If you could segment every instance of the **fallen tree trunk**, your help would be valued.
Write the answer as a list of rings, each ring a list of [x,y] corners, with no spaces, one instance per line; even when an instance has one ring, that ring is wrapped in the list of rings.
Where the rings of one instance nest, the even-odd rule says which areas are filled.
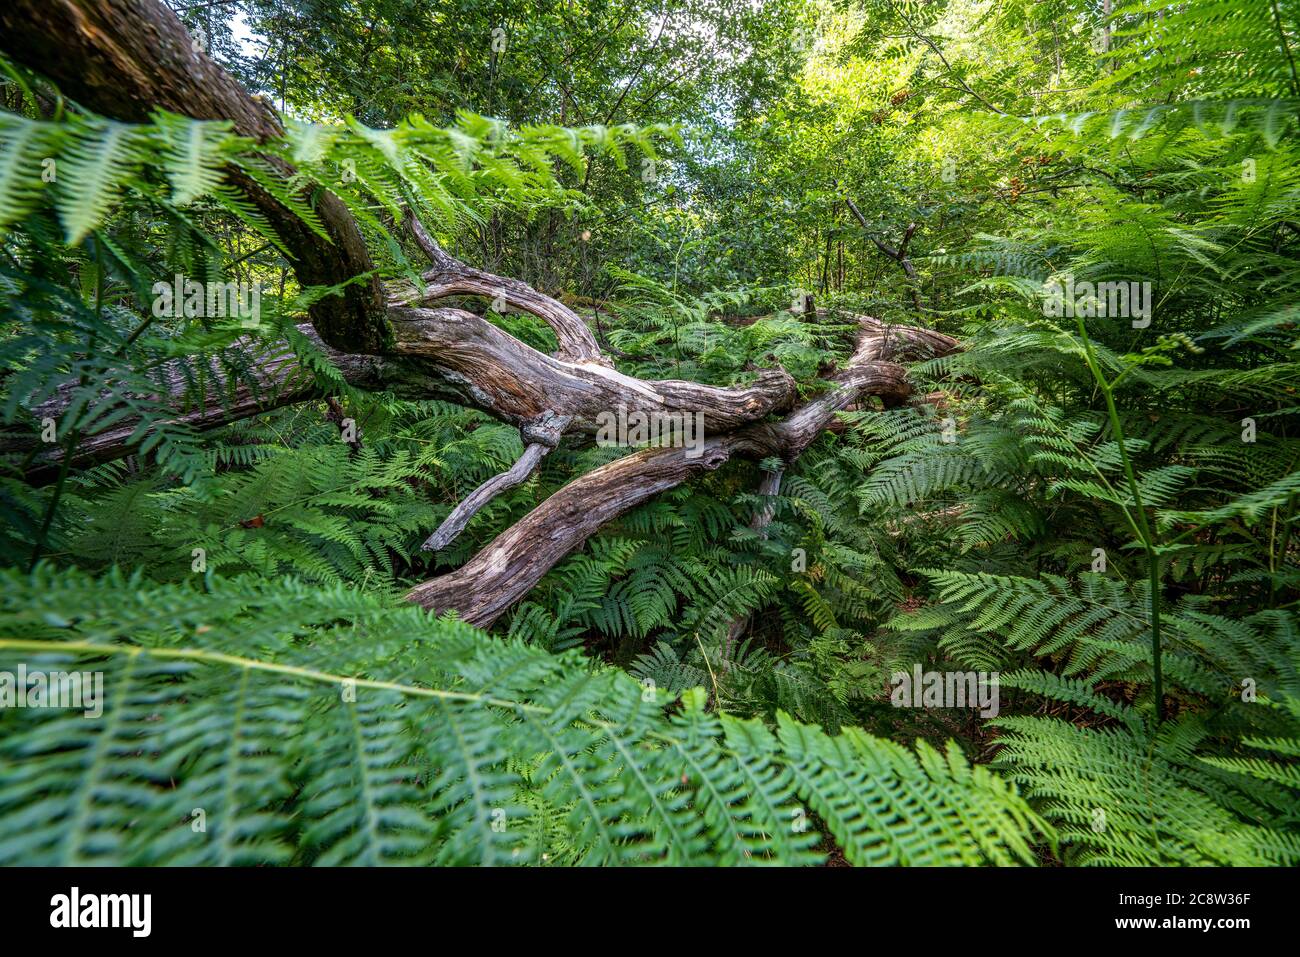
[[[347,382],[361,389],[392,391],[405,397],[445,398],[480,409],[508,423],[523,427],[549,411],[567,418],[566,431],[595,435],[604,417],[620,409],[654,418],[702,412],[705,430],[723,432],[788,408],[795,397],[796,383],[783,369],[765,370],[748,386],[724,388],[680,380],[641,380],[597,363],[573,363],[538,352],[479,316],[461,309],[394,306],[387,313],[394,345],[383,357],[331,349],[308,327],[300,327],[336,365]],[[252,382],[241,383],[231,400],[222,395],[225,379],[218,374],[204,397],[189,397],[188,383],[177,364],[164,371],[161,393],[152,397],[185,410],[176,419],[203,430],[320,394],[287,347],[258,359]],[[74,463],[98,462],[130,453],[137,420],[127,416],[109,430],[84,437],[74,455]],[[61,462],[62,448],[42,445],[34,434],[7,441],[0,450],[20,453],[35,452],[35,467],[47,471]],[[69,381],[50,399],[31,410],[35,419],[60,419],[77,384]],[[254,342],[234,347],[253,351]]]
[[[910,393],[904,368],[876,357],[883,354],[915,358],[921,355],[942,355],[958,347],[954,339],[938,333],[880,324],[865,318],[858,348],[833,389],[776,423],[758,423],[707,439],[698,451],[682,447],[646,449],[609,463],[569,483],[500,535],[461,568],[413,588],[406,597],[436,611],[455,611],[471,623],[487,628],[512,604],[528,593],[550,569],[607,523],[658,494],[679,485],[702,472],[716,469],[737,454],[754,458],[779,457],[788,462],[798,457],[841,411],[865,395],[880,395],[892,404],[903,401]]]
[[[277,408],[321,397],[325,394],[286,342],[268,350],[265,343],[237,342],[224,357],[213,357],[205,369],[204,389],[196,394],[190,385],[191,378],[177,360],[162,365],[158,370],[159,392],[135,398],[148,399],[175,409],[175,415],[167,421],[203,431],[223,426]],[[136,434],[141,419],[131,415],[113,419],[111,426],[81,434],[73,455],[73,465],[91,465],[120,458],[135,451],[141,440]],[[391,362],[366,354],[337,352],[325,345],[310,324],[298,330],[329,356],[346,383],[361,389],[387,388],[402,392],[399,376],[389,366]],[[34,485],[54,479],[66,453],[62,443],[43,443],[35,433],[0,437],[0,453],[25,457],[28,463],[25,478]],[[60,384],[52,396],[29,409],[37,424],[47,419],[56,422],[58,435],[65,434],[65,418],[80,387],[76,380]],[[410,382],[409,395],[428,395],[428,383]],[[237,374],[226,371],[238,367]]]

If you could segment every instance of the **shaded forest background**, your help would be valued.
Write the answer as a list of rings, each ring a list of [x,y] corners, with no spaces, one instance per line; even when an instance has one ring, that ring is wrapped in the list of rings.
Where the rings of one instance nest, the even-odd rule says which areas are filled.
[[[1300,186],[1296,12],[1270,0],[1165,2],[779,0],[480,2],[476,0],[244,0],[170,4],[199,50],[287,121],[281,143],[253,150],[221,128],[166,113],[127,129],[82,106],[7,45],[0,134],[4,450],[0,665],[102,669],[111,697],[104,723],[16,709],[0,713],[0,861],[172,863],[817,863],[1295,864],[1300,858],[1300,658],[1296,543]],[[761,392],[784,369],[796,409],[837,394],[875,336],[871,361],[906,363],[907,384],[868,385],[790,455],[750,448],[614,515],[478,629],[404,600],[491,552],[563,490],[630,455],[572,430],[443,548],[419,547],[477,486],[512,467],[533,440],[485,401],[366,382],[296,324],[337,291],[304,284],[275,230],[239,200],[235,169],[311,224],[318,190],[333,190],[356,220],[385,283],[419,285],[427,246],[409,231],[415,210],[444,251],[487,274],[519,280],[574,311],[619,374]],[[260,285],[263,316],[254,330],[207,317],[158,317],[151,286],[176,274]],[[294,396],[210,430],[179,421],[158,372],[169,368],[188,409],[234,392],[288,354],[305,378],[270,385]],[[890,677],[914,671],[999,673],[1000,710],[895,706]],[[450,300],[542,354],[564,349],[546,321],[489,296]],[[1052,292],[1102,283],[1151,290],[1146,317],[1081,293],[1078,310],[1053,309]],[[116,428],[130,435],[112,455],[86,451]],[[59,405],[56,439],[42,438],[48,402]]]

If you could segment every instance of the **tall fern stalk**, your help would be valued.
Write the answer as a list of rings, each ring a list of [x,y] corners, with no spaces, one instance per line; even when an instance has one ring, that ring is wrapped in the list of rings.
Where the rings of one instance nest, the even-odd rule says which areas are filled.
[[[1126,445],[1126,438],[1114,399],[1114,383],[1107,379],[1098,363],[1082,317],[1075,317],[1084,348],[1086,363],[1105,402],[1111,431],[1117,444],[1122,465],[1136,515],[1130,515],[1127,508],[1121,506],[1138,536],[1147,559],[1150,601],[1151,649],[1156,724],[1163,722],[1163,693],[1161,647],[1159,546],[1147,518],[1136,476]]]

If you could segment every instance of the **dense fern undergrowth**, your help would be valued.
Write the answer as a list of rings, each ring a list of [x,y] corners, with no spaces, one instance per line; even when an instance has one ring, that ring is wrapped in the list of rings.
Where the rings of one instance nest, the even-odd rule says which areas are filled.
[[[673,92],[664,112],[575,127],[568,113],[534,109],[521,77],[489,104],[473,86],[445,104],[455,71],[424,94],[438,122],[367,114],[356,98],[331,101],[300,76],[288,84],[284,140],[254,147],[224,126],[159,112],[151,124],[119,125],[62,100],[44,80],[9,63],[0,131],[0,409],[7,452],[0,481],[0,672],[102,672],[102,711],[0,707],[0,864],[594,864],[1209,865],[1300,865],[1299,438],[1300,155],[1295,13],[1257,0],[1101,6],[1083,3],[762,3],[748,15],[750,55]],[[464,496],[523,453],[519,430],[465,406],[353,389],[295,324],[329,289],[298,287],[270,228],[226,181],[234,166],[319,229],[309,189],[332,189],[358,219],[388,281],[418,282],[418,261],[399,224],[414,209],[459,256],[566,296],[629,375],[735,385],[779,364],[810,398],[852,351],[859,314],[939,329],[961,340],[960,352],[911,365],[912,402],[850,409],[795,462],[738,460],[661,494],[600,529],[487,632],[405,603],[406,588],[463,564],[558,488],[627,451],[568,436],[530,479],[490,503],[446,551],[418,547]],[[184,424],[157,387],[163,370],[179,370],[190,397],[257,386],[251,372],[288,354],[318,396],[202,433]],[[151,315],[152,284],[175,276],[265,284],[259,321]],[[914,670],[998,674],[998,710],[894,706],[891,677]],[[41,471],[41,407],[61,385],[72,397],[53,442],[65,451],[130,420],[136,450],[126,458]],[[1109,281],[1150,285],[1150,317],[1052,314],[1043,289]],[[550,352],[555,338],[538,320],[465,301],[524,342]],[[267,36],[286,27],[280,3],[244,4]],[[705,103],[739,85],[726,129]],[[907,231],[909,271],[881,251]],[[230,63],[242,82],[272,89],[247,63]],[[758,494],[765,473],[781,471],[777,495]],[[595,89],[616,69],[587,63]],[[730,19],[725,2],[693,15]]]

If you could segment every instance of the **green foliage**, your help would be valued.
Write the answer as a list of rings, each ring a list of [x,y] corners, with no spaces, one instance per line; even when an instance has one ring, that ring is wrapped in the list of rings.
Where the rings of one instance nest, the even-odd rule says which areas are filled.
[[[4,669],[88,670],[103,675],[102,721],[68,711],[9,708],[0,713],[6,776],[0,787],[0,860],[10,863],[248,864],[521,863],[544,861],[555,849],[586,863],[785,864],[817,861],[811,814],[823,819],[854,863],[1034,863],[1030,843],[1052,833],[1013,790],[951,750],[944,759],[926,746],[915,752],[855,731],[835,739],[785,718],[776,737],[759,724],[705,711],[702,693],[686,693],[678,711],[616,669],[587,667],[574,652],[556,656],[518,642],[486,643],[475,629],[349,588],[243,578],[214,580],[207,589],[153,585],[116,574],[98,579],[41,566],[29,581],[7,572],[0,615]],[[537,819],[549,815],[555,832],[541,844]],[[540,753],[526,779],[515,768]]]
[[[290,122],[284,139],[260,144],[232,133],[230,123],[202,122],[160,112],[151,125],[130,125],[74,115],[48,122],[0,112],[0,136],[7,147],[0,179],[1,226],[19,222],[39,210],[45,189],[52,193],[68,245],[76,245],[102,223],[128,187],[174,210],[207,198],[273,243],[279,243],[260,216],[225,183],[224,167],[235,166],[329,241],[306,195],[313,188],[327,188],[341,197],[361,222],[382,235],[386,228],[370,209],[377,200],[396,221],[402,219],[402,207],[410,202],[434,224],[446,228],[483,215],[478,207],[492,204],[494,196],[508,196],[511,207],[527,209],[573,201],[555,177],[554,161],[582,170],[590,151],[625,161],[628,147],[652,154],[654,137],[670,132],[661,128],[595,126],[563,130],[540,125],[511,129],[499,122],[463,112],[449,128],[438,128],[416,115],[391,130],[373,130],[353,121],[341,128]],[[293,165],[290,178],[268,159],[276,156]],[[52,175],[32,175],[48,169]]]
[[[373,0],[303,5],[257,0],[240,5],[264,50],[241,49],[220,4],[181,11],[249,90],[273,92],[287,118],[284,138],[255,146],[222,124],[167,115],[129,126],[77,111],[12,69],[0,118],[0,512],[0,669],[102,671],[105,712],[0,708],[0,862],[166,864],[811,864],[837,851],[854,864],[1280,865],[1300,864],[1299,404],[1300,178],[1295,9],[1268,0],[1096,3],[699,2],[670,17],[642,2],[446,6]],[[852,352],[857,314],[934,327],[960,338],[961,352],[911,366],[911,402],[851,409],[797,461],[731,462],[612,521],[559,564],[488,634],[403,604],[402,590],[463,563],[563,484],[620,454],[570,437],[436,556],[417,548],[460,499],[521,454],[518,430],[460,406],[359,392],[295,324],[331,289],[297,287],[274,232],[227,178],[234,168],[323,235],[315,198],[333,191],[356,217],[384,281],[418,284],[398,227],[410,207],[463,259],[568,297],[625,374],[732,386],[779,365],[812,398]],[[1000,715],[891,706],[891,675],[915,668],[999,673]],[[263,286],[262,321],[157,315],[151,287],[176,276]],[[1046,309],[1048,283],[1150,283],[1150,325],[1088,310],[1078,320]],[[261,414],[200,435],[164,396],[178,387],[184,408],[261,398]],[[62,471],[60,457],[129,424],[136,456]],[[498,327],[549,353],[554,334],[530,316],[489,314]],[[69,399],[54,442],[29,447],[57,396]],[[292,356],[304,373],[270,386],[258,373]],[[340,441],[339,408],[362,427],[358,447]],[[777,472],[777,495],[754,491]]]
[[[1177,699],[1179,718],[1160,725],[1153,721],[1143,692],[1150,687],[1148,600],[1141,590],[1096,574],[1084,574],[1077,586],[1051,575],[1040,580],[932,571],[940,605],[893,621],[900,630],[934,634],[944,655],[962,664],[993,670],[1035,661],[1051,663],[1055,670],[1024,669],[1002,674],[1001,685],[1059,702],[1093,716],[1085,723],[1032,715],[1007,716],[994,722],[1003,732],[997,764],[1028,791],[1070,846],[1067,862],[1124,865],[1295,863],[1295,825],[1300,806],[1291,758],[1296,734],[1295,693],[1300,684],[1294,641],[1295,615],[1269,611],[1240,620],[1207,613],[1205,600],[1192,595],[1166,613],[1164,661],[1168,693]]]

